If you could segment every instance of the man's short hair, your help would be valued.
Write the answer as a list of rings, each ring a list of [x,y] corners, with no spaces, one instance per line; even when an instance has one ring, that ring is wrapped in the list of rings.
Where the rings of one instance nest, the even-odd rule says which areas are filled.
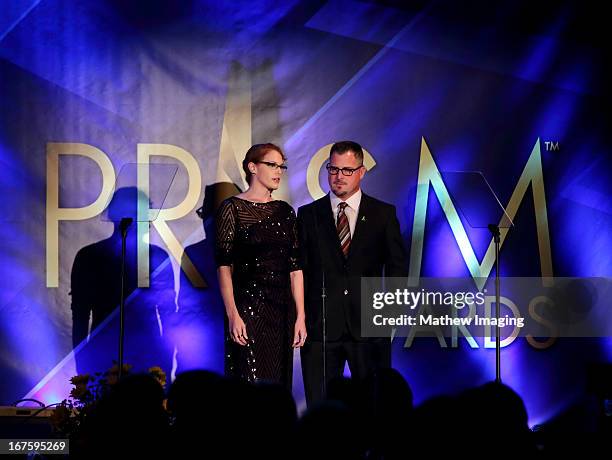
[[[333,144],[330,150],[330,159],[333,154],[341,155],[351,151],[354,153],[356,159],[362,164],[364,156],[363,151],[361,145],[353,141],[341,141]]]

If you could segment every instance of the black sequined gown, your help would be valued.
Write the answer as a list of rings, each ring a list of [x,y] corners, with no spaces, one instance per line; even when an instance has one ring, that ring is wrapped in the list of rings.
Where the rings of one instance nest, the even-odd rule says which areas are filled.
[[[265,203],[256,203],[232,196],[222,203],[216,215],[216,249],[215,254],[217,266],[232,266],[233,293],[238,311],[245,324],[249,340],[245,347],[232,341],[226,324],[225,375],[252,382],[259,380],[281,383],[291,390],[293,351],[292,345],[295,317],[295,309],[290,286],[290,272],[299,270],[297,229],[295,212],[288,203],[278,200]]]

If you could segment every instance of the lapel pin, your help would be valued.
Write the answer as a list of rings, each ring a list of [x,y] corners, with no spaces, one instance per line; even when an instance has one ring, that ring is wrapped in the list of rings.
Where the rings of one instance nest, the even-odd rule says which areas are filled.
[[[361,221],[364,222],[366,221],[366,216],[364,216],[366,215],[362,216]]]

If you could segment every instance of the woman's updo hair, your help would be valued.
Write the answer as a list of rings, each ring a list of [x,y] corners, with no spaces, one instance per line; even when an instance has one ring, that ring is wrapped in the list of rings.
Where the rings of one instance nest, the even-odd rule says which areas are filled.
[[[248,168],[248,164],[252,162],[255,163],[261,161],[266,154],[271,151],[275,151],[279,152],[282,157],[283,161],[286,161],[286,157],[282,151],[277,145],[270,143],[263,144],[255,144],[248,150],[242,163],[243,169],[246,175],[246,180],[249,185],[251,182],[252,174]]]

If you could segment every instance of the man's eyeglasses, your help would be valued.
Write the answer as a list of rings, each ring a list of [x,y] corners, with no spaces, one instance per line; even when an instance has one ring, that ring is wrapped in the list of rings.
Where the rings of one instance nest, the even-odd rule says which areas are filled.
[[[364,166],[362,165],[361,165],[356,168],[347,168],[349,167],[340,168],[328,164],[327,163],[326,168],[329,174],[334,175],[338,175],[341,171],[343,176],[352,176],[354,172],[355,172],[362,168]]]
[[[256,163],[261,163],[266,165],[271,168],[271,169],[276,170],[280,168],[281,172],[285,172],[288,169],[286,165],[282,164],[278,164],[274,162],[266,161],[259,161]]]

